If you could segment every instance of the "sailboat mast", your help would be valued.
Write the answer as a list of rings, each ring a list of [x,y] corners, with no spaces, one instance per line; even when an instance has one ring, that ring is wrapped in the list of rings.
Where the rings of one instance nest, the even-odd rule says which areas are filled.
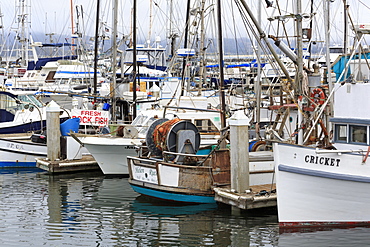
[[[150,46],[150,42],[152,29],[152,19],[153,19],[152,15],[152,11],[153,7],[152,8],[153,2],[153,0],[150,0],[150,4],[149,8],[150,8],[149,25],[148,37],[147,41],[148,39],[148,47]]]
[[[74,17],[73,13],[74,13],[73,9],[74,3],[73,5],[73,0],[70,0],[70,10],[71,26],[71,33],[72,37],[71,41],[72,45],[72,51],[74,50],[74,46],[73,46],[75,43],[75,41],[73,37],[74,37],[75,30],[74,29]]]
[[[26,38],[27,32],[26,27],[28,15],[27,10],[29,7],[26,3],[26,1],[20,1],[21,3],[20,7],[19,5],[20,12],[19,17],[18,17],[20,21],[20,30],[19,41],[21,45],[20,53],[21,61],[22,66],[27,66],[28,58],[28,47],[27,36]]]
[[[4,48],[5,50],[7,47],[7,45],[5,39],[4,33],[3,16],[1,6],[0,7],[0,22],[1,36],[0,40],[1,44],[3,44],[0,51],[0,56],[3,57]]]

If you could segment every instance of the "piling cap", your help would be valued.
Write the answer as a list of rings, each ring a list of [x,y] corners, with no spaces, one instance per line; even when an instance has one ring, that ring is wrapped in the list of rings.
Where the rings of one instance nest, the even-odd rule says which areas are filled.
[[[53,100],[47,104],[46,108],[46,112],[60,112],[61,110],[60,106]]]
[[[244,111],[237,111],[230,117],[229,121],[229,125],[232,126],[249,126],[250,119],[244,114]]]

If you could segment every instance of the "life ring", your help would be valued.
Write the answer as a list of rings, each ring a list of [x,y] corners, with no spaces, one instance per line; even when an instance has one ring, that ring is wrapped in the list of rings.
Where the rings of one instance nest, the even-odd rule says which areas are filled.
[[[311,106],[314,107],[316,107],[316,105],[320,105],[324,104],[326,98],[325,95],[324,91],[320,88],[314,88],[310,96],[310,101],[312,102]]]

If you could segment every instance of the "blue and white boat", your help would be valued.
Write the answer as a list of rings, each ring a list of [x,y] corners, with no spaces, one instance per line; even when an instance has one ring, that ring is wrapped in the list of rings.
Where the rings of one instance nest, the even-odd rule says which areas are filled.
[[[18,134],[10,134],[0,135],[0,168],[9,167],[36,167],[36,162],[35,158],[45,158],[47,155],[47,145],[44,143],[36,142],[32,141],[32,134],[30,133],[23,134],[22,132]]]
[[[22,133],[38,131],[44,128],[46,124],[46,107],[38,100],[34,94],[34,91],[16,91],[10,90],[8,91],[0,91],[0,134],[5,134]],[[61,120],[65,120],[69,117],[67,112],[65,110],[60,116]]]
[[[0,91],[0,134],[18,133],[22,133],[39,130],[45,125],[46,121],[46,115],[45,110],[41,102],[36,99],[32,92],[26,91],[21,91],[17,92],[13,91]]]
[[[214,193],[211,187],[214,182],[214,178],[212,174],[212,168],[210,165],[210,158],[206,155],[196,155],[200,145],[200,135],[196,126],[189,121],[175,119],[166,121],[166,119],[158,119],[150,125],[146,138],[146,142],[151,155],[138,157],[128,157],[129,178],[129,182],[133,190],[143,195],[155,198],[174,202],[194,204],[207,203],[215,203]]]

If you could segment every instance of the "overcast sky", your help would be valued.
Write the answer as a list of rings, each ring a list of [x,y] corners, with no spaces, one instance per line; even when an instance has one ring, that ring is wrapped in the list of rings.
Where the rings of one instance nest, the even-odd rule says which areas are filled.
[[[9,32],[10,28],[16,28],[15,17],[15,5],[19,6],[21,1],[24,1],[31,11],[31,32],[51,33],[55,33],[67,35],[71,32],[71,20],[70,16],[71,10],[71,0],[0,0],[1,11],[3,16],[4,31]],[[167,8],[169,0],[137,0],[138,10],[138,24],[139,36],[146,37],[150,34],[152,39],[157,36],[165,37],[168,36],[167,30],[168,24],[168,13]],[[95,26],[95,17],[97,0],[72,0],[73,6],[80,5],[83,7],[83,21],[80,17],[80,29],[89,35],[93,35]],[[356,22],[367,21],[370,11],[370,5],[369,0],[347,0],[353,20]],[[119,32],[126,34],[130,33],[132,0],[119,0],[120,4],[119,11]],[[231,36],[234,30],[233,25],[236,24],[240,26],[242,22],[239,15],[234,12],[237,8],[231,8],[229,4],[234,1],[231,0],[227,1],[223,1],[223,16],[226,24],[225,25],[226,34]],[[331,4],[332,12],[332,17],[336,19],[336,24],[340,26],[332,28],[332,35],[338,37],[342,36],[343,17],[343,7],[342,0],[336,0]],[[113,0],[100,0],[101,6],[101,20],[109,30],[112,26],[112,4]],[[174,27],[178,29],[183,28],[185,11],[186,0],[174,0],[175,5],[176,17],[174,23]],[[278,15],[278,10],[276,7],[276,0],[273,8],[266,8],[265,0],[261,0],[263,5],[262,10],[262,19],[266,20],[267,16]],[[289,9],[293,1],[289,0],[279,0],[281,10]],[[315,4],[315,8],[314,12],[322,12],[322,0],[314,0]],[[257,0],[246,0],[256,14],[256,6]],[[302,0],[303,12],[309,12],[306,2],[311,2],[308,0]],[[149,33],[150,20],[152,20],[152,31]],[[238,31],[240,37],[243,35],[243,31]],[[290,14],[290,10],[281,14]],[[74,16],[77,8],[73,7]],[[150,12],[150,2],[152,2],[152,9]],[[207,10],[211,13],[212,6]],[[192,0],[192,6],[196,1]],[[211,1],[207,0],[208,5]],[[152,19],[149,18],[152,13]]]

